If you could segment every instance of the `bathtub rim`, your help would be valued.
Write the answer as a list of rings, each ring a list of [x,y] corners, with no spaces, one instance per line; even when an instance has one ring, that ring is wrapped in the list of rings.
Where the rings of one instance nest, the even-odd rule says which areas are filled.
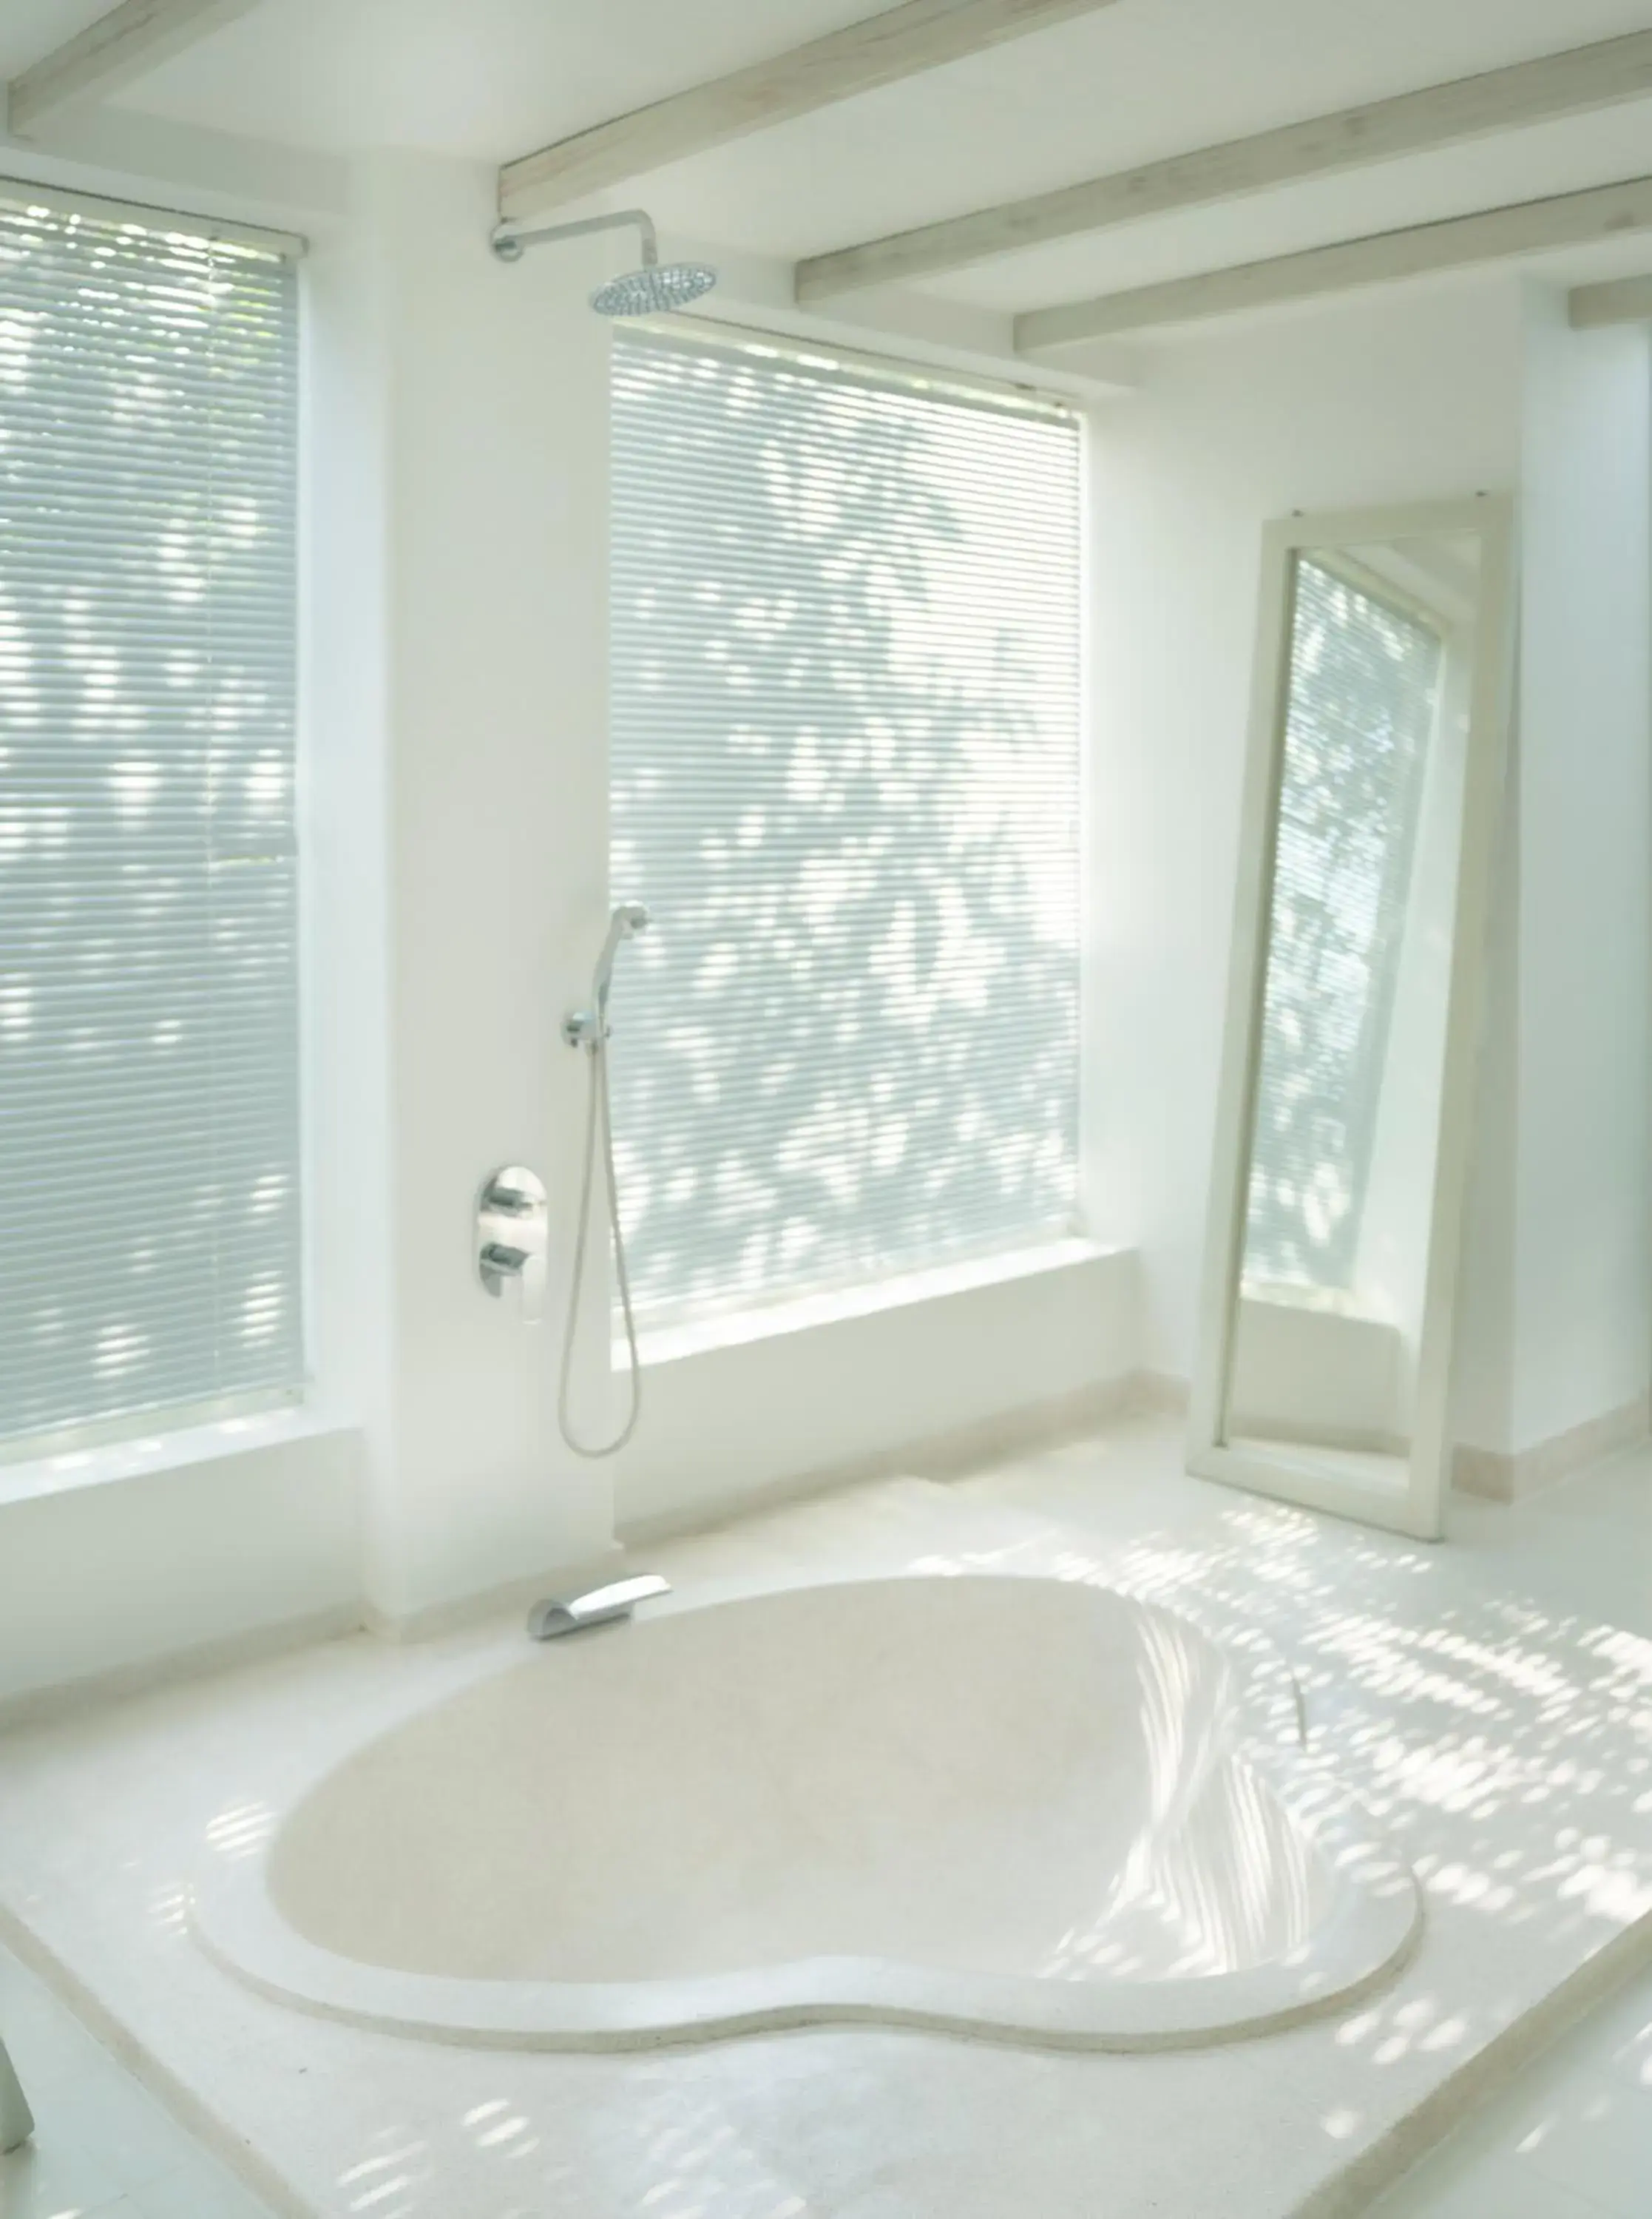
[[[193,1940],[220,1970],[270,1999],[331,2020],[411,2037],[476,2047],[593,2052],[683,2045],[811,2025],[883,2025],[1040,2047],[1122,2050],[1192,2048],[1282,2030],[1354,2002],[1398,1973],[1423,1932],[1423,1899],[1414,1874],[1388,1843],[1379,1822],[1320,1762],[1307,1756],[1300,1693],[1288,1663],[1257,1630],[1220,1637],[1195,1615],[1101,1578],[962,1567],[957,1571],[849,1572],[801,1582],[724,1582],[671,1596],[654,1619],[818,1588],[886,1585],[934,1577],[1084,1586],[1180,1623],[1216,1650],[1232,1685],[1233,1742],[1227,1758],[1257,1771],[1322,1856],[1335,1893],[1334,1909],[1305,1948],[1262,1966],[1220,1973],[1140,1980],[978,1973],[869,1956],[794,1959],[719,1973],[606,1982],[472,1978],[407,1971],[343,1956],[301,1934],[276,1906],[269,1886],[270,1860],[283,1825],[307,1796],[353,1756],[433,1707],[427,1696],[363,1728],[359,1720],[289,1781],[268,1835],[251,1853],[203,1860],[189,1885],[188,1924]],[[536,1662],[517,1655],[449,1689],[438,1703]]]

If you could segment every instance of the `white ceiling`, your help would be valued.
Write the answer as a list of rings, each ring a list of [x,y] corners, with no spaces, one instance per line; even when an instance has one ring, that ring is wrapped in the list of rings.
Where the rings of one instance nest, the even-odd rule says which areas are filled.
[[[647,201],[667,229],[761,252],[797,257],[1321,112],[1652,25],[1652,0],[1121,0],[1092,14],[677,165],[646,181]],[[330,153],[396,145],[498,161],[866,15],[884,0],[267,0],[124,90],[120,104],[149,115]],[[1641,103],[1034,251],[935,282],[934,290],[993,308],[1027,307],[1652,171],[1652,103]],[[7,0],[0,22],[0,75],[11,74],[103,11],[111,0]]]
[[[119,96],[121,103],[160,116],[332,152],[386,146],[501,159],[877,12],[885,0],[264,0],[249,13],[214,31]],[[115,0],[0,0],[0,66],[9,74],[107,11]]]

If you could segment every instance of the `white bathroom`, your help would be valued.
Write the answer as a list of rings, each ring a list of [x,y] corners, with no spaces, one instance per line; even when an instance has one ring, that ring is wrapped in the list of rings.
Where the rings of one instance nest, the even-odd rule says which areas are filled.
[[[0,25],[0,2219],[1647,2219],[1652,2149],[1652,0],[6,0]]]

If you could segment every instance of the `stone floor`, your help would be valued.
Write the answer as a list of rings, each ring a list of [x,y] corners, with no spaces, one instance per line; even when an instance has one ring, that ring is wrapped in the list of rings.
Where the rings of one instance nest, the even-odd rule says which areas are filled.
[[[5,2219],[265,2219],[264,2209],[90,2034],[47,1985],[27,1970],[11,1952],[0,1949],[0,2024],[35,2117],[36,2133],[25,2147],[0,2159],[0,2212]]]
[[[1652,1459],[1631,1454],[1517,1507],[1462,1504],[1452,1545],[1431,1550],[1188,1480],[1171,1429],[1146,1423],[952,1484],[867,1487],[673,1545],[651,1558],[690,1590],[897,1569],[969,1568],[1106,1580],[1189,1612],[1224,1640],[1270,1639],[1304,1686],[1314,1756],[1374,1806],[1425,1883],[1429,1924],[1420,1951],[1394,1984],[1345,2015],[1216,2050],[1154,2057],[1054,2054],[868,2028],[820,2029],[624,2057],[553,2056],[411,2043],[303,2017],[245,1991],[202,1959],[184,1929],[189,1872],[258,1837],[320,1725],[374,1726],[520,1654],[519,1630],[502,1624],[401,1650],[356,1638],[15,1733],[0,1745],[0,1920],[27,1961],[79,1990],[98,2032],[277,2210],[391,2219],[1231,2219],[1353,2215],[1584,2005],[1652,1956]],[[1632,2020],[1644,1991],[1628,1991],[1390,2193],[1389,2215],[1645,2214],[1620,2199],[1639,2172],[1646,2054]],[[3,2219],[96,2211],[163,2219],[158,2186],[194,2160],[135,2181],[115,2168],[36,2195],[14,2159],[0,2176]],[[45,2104],[35,2183],[77,2144]],[[96,2172],[95,2105],[77,2111]]]
[[[1652,1976],[1643,1975],[1557,2042],[1502,2093],[1477,2110],[1372,2208],[1371,2219],[1644,2219],[1652,2208]]]

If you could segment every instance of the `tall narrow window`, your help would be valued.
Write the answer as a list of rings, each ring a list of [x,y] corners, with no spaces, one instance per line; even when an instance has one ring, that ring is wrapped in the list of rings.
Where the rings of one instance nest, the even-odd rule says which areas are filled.
[[[294,841],[295,288],[294,268],[279,250],[208,237],[184,219],[51,199],[0,187],[0,1438],[17,1446],[62,1429],[276,1396],[301,1376]]]
[[[633,1276],[642,1310],[659,1318],[848,1285],[1060,1234],[1076,1223],[1080,428],[1065,408],[763,347],[647,329],[617,339],[613,387],[612,888],[655,912],[615,994],[615,1119]]]
[[[1304,556],[1297,563],[1277,849],[1270,927],[1267,1010],[1258,1092],[1246,1258],[1247,1276],[1259,1283],[1347,1292],[1354,1272],[1415,848],[1419,801],[1438,702],[1445,649],[1441,631],[1325,562]]]

